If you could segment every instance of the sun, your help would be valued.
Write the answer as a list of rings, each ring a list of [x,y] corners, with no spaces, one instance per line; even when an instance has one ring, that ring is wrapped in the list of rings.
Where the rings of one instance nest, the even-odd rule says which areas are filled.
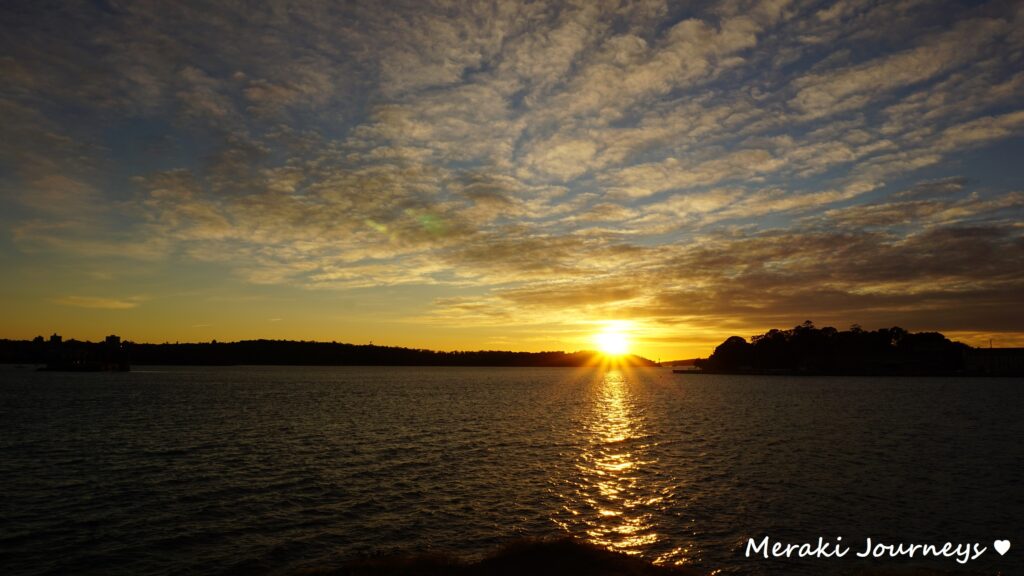
[[[606,355],[617,356],[622,355],[627,353],[629,349],[629,341],[627,337],[624,333],[616,331],[605,331],[595,335],[595,341],[600,351]]]

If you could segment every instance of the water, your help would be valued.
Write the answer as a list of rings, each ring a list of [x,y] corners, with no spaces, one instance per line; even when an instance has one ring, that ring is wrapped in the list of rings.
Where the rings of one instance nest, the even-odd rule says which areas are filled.
[[[569,534],[658,562],[686,564],[726,574],[841,574],[907,562],[853,559],[865,537],[909,543],[982,542],[990,551],[965,567],[975,574],[1017,574],[1023,566],[1024,468],[1024,381],[1011,379],[811,378],[676,375],[667,370],[282,367],[164,368],[117,374],[39,373],[7,367],[0,371],[0,571],[6,574],[159,574],[288,573],[307,567],[333,565],[359,554],[435,549],[473,558],[517,537]],[[842,560],[745,559],[746,539],[766,537],[796,543],[843,537],[855,550]],[[995,538],[1009,538],[1015,548],[1001,558],[990,549]],[[940,569],[963,568],[951,559],[927,559],[922,566]]]

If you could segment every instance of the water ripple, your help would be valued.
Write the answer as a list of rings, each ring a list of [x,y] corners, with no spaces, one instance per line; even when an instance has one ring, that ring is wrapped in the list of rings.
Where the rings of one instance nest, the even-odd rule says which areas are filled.
[[[677,376],[661,370],[334,368],[206,368],[122,374],[63,374],[0,370],[0,554],[5,574],[159,574],[288,573],[300,568],[335,563],[354,554],[436,550],[478,556],[515,537],[570,534],[660,563],[684,563],[732,574],[770,574],[766,563],[743,563],[740,550],[747,537],[762,535],[808,539],[828,535],[927,539],[1011,537],[1023,514],[1021,386],[1006,380],[823,379]],[[793,566],[786,573],[820,574],[822,569]]]

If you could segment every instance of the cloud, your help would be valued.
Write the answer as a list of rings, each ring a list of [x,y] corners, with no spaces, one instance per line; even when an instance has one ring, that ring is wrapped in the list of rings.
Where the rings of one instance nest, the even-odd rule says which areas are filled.
[[[438,302],[440,316],[453,320],[475,318],[480,322],[501,321],[513,317],[589,317],[604,314],[721,326],[740,321],[751,327],[784,326],[804,316],[844,326],[855,322],[939,329],[947,321],[947,328],[1012,331],[1021,318],[1012,313],[1002,316],[1024,292],[1024,279],[1018,271],[1024,262],[1024,239],[1013,223],[1023,201],[1018,194],[991,198],[948,196],[890,202],[832,210],[818,216],[807,216],[798,230],[732,229],[694,239],[690,244],[633,251],[600,274],[543,276],[523,287],[493,291],[487,296]],[[599,261],[593,250],[580,251]]]
[[[970,145],[984,143],[992,140],[1004,138],[1019,132],[1024,128],[1024,109],[996,116],[988,116],[961,123],[947,128],[941,135],[939,139],[939,147],[944,150],[949,150]]]
[[[816,117],[841,111],[859,108],[888,91],[925,81],[975,58],[986,50],[1010,29],[1010,23],[1002,19],[978,18],[960,22],[952,29],[927,39],[915,48],[877,58],[851,67],[803,76],[792,83],[797,90],[791,104],[808,117]]]
[[[140,304],[140,298],[119,299],[115,298],[84,296],[70,295],[55,299],[54,302],[63,305],[84,308],[114,310],[123,310],[137,308]]]
[[[964,330],[1011,329],[992,309],[1019,295],[1021,186],[1012,166],[983,165],[969,152],[984,147],[1013,158],[1023,129],[1024,10],[1008,4],[934,6],[927,2],[885,3],[847,0],[823,6],[777,0],[733,1],[687,6],[659,1],[398,3],[308,1],[249,5],[145,2],[49,9],[18,1],[0,64],[8,88],[0,99],[0,161],[11,175],[0,183],[1,223],[24,266],[43,256],[94,263],[123,259],[157,261],[203,276],[211,263],[246,283],[328,291],[425,285],[443,295],[423,299],[420,319],[484,324],[573,323],[573,315],[631,315],[653,326],[759,326],[807,311],[853,322],[892,316],[929,324],[946,317]],[[79,306],[106,300],[76,295],[60,303]]]
[[[671,157],[660,162],[634,165],[612,173],[607,178],[612,191],[631,197],[643,197],[667,190],[691,188],[716,184],[725,180],[740,179],[750,179],[762,174],[775,171],[782,165],[782,161],[774,156],[771,152],[763,149],[744,149],[702,161],[681,161]]]
[[[183,107],[183,114],[201,120],[217,122],[237,114],[233,100],[224,93],[230,88],[225,83],[212,77],[202,70],[192,66],[187,66],[180,71],[179,75],[183,85],[176,94]]]
[[[728,56],[757,45],[757,34],[765,29],[763,24],[746,15],[722,18],[717,27],[697,18],[685,19],[675,24],[651,44],[637,35],[623,34],[606,41],[582,67],[576,77],[568,83],[566,91],[554,98],[553,104],[560,110],[559,115],[599,114],[601,119],[607,121],[621,116],[625,107],[630,107],[638,101],[665,94],[674,88],[707,79],[740,62]]]
[[[893,197],[903,199],[921,199],[938,198],[960,193],[964,191],[968,182],[967,178],[959,177],[951,177],[949,178],[920,182],[907,189],[895,193]]]

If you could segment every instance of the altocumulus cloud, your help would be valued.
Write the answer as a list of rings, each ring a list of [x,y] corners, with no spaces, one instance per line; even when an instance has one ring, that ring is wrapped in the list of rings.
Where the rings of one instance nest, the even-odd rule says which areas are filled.
[[[764,326],[812,317],[840,322],[903,322],[915,328],[1013,332],[1023,326],[1018,307],[1024,293],[1021,171],[1004,160],[1020,156],[1024,119],[1024,6],[1016,2],[898,3],[862,1],[730,0],[693,7],[671,2],[351,2],[106,2],[49,6],[15,0],[3,8],[2,185],[3,224],[14,265],[46,254],[226,268],[245,282],[333,290],[420,284],[454,292],[424,305],[420,320],[443,323],[537,322],[553,314],[624,315],[660,326]],[[55,300],[66,306],[134,308],[139,301],[68,295]]]

